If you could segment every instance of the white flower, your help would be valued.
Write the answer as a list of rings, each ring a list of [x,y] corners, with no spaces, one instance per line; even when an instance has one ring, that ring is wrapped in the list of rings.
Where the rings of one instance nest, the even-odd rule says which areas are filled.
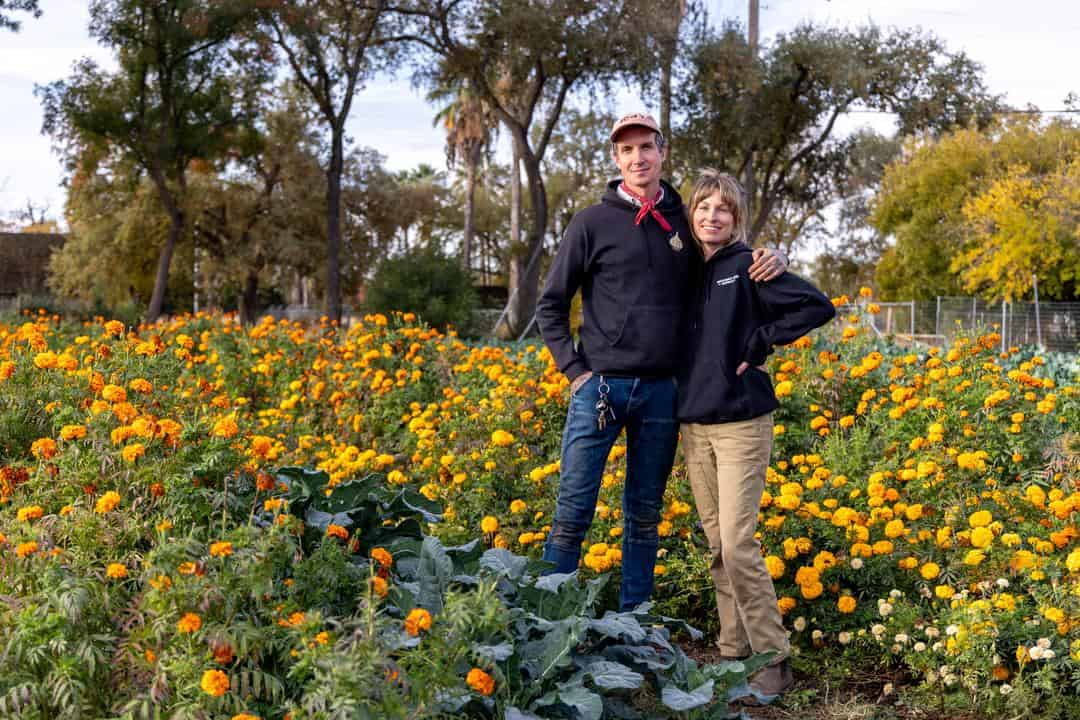
[[[880,639],[886,630],[885,626],[881,624],[876,624],[871,627],[871,632],[874,636],[876,638]]]
[[[1009,587],[1010,584],[1008,579],[1004,578],[998,578],[996,581],[997,586],[1003,589]]]
[[[851,559],[850,565],[853,569],[858,570],[862,569],[864,564],[861,558],[856,557]]]
[[[895,642],[902,644],[907,644],[909,640],[909,636],[905,633],[898,633],[894,638]]]
[[[894,691],[894,685],[890,682],[885,684],[882,690],[884,696],[891,695]]]
[[[944,648],[944,644],[940,641],[936,641],[932,646],[932,650],[935,652],[940,652]]]
[[[1032,660],[1039,660],[1043,658],[1046,651],[1043,647],[1037,645],[1029,648],[1029,655]]]
[[[926,644],[920,641],[914,644],[913,649],[917,652],[921,652],[925,651],[927,647]]]
[[[937,682],[938,678],[938,674],[933,671],[928,671],[926,677],[928,683],[933,684]]]
[[[903,595],[902,591],[896,589],[892,589],[889,594],[891,599],[895,600],[901,598]]]
[[[1006,683],[1001,685],[999,690],[1002,695],[1008,695],[1012,690],[1012,686]]]
[[[805,617],[801,616],[794,621],[793,626],[796,631],[801,632],[806,629],[807,623]]]
[[[820,640],[823,636],[823,635],[822,631],[816,629],[812,632],[811,636],[813,640]]]
[[[893,611],[893,607],[890,603],[886,602],[881,602],[879,605],[879,614],[883,617],[887,617]]]
[[[1042,637],[1037,640],[1036,644],[1040,647],[1044,649],[1048,649],[1052,645],[1050,638]]]
[[[943,682],[948,686],[952,686],[958,681],[958,677],[954,674],[950,673],[943,678]]]
[[[902,648],[901,644],[894,643],[891,647],[890,649],[893,654],[898,654],[901,652]]]
[[[955,624],[951,624],[947,626],[945,631],[947,636],[952,636],[958,633],[959,629],[959,626]]]
[[[838,642],[843,645],[846,645],[850,643],[852,639],[851,632],[843,631],[838,634]]]
[[[1056,656],[1056,652],[1051,649],[1047,649],[1043,651],[1043,659],[1049,660]]]
[[[933,639],[940,635],[940,631],[934,626],[930,626],[925,629],[925,633],[928,639]]]

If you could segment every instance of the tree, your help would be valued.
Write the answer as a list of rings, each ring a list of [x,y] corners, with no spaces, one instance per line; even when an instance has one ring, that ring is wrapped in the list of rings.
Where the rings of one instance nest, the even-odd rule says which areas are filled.
[[[154,322],[162,312],[173,254],[188,227],[185,209],[188,167],[193,161],[213,158],[225,152],[233,142],[232,133],[248,119],[236,111],[230,78],[250,70],[253,59],[243,57],[229,44],[248,15],[243,2],[211,2],[207,0],[98,0],[91,5],[91,35],[116,52],[118,71],[106,72],[89,59],[82,60],[71,77],[37,89],[45,108],[43,130],[64,147],[70,171],[83,162],[82,170],[92,174],[95,164],[113,153],[147,173],[170,220],[169,231],[161,243],[152,293],[145,318]]]
[[[949,54],[939,40],[914,31],[896,30],[886,33],[875,27],[852,30],[818,28],[808,25],[778,37],[755,58],[738,28],[728,26],[718,33],[703,27],[690,55],[690,73],[680,92],[680,104],[687,116],[676,135],[676,157],[683,170],[714,164],[741,178],[752,170],[750,240],[770,235],[769,225],[777,218],[797,225],[833,200],[844,177],[849,143],[833,136],[839,117],[856,109],[895,112],[901,136],[918,132],[939,133],[960,124],[989,122],[999,102],[983,86],[980,66],[962,54]]]
[[[9,30],[14,32],[18,32],[21,26],[20,21],[13,19],[9,13],[14,12],[26,12],[30,13],[32,17],[37,18],[41,16],[42,12],[38,6],[38,0],[0,0],[0,30]]]
[[[465,164],[465,188],[464,221],[461,259],[462,267],[469,273],[472,268],[472,254],[475,231],[475,209],[477,177],[484,150],[490,146],[498,122],[489,105],[471,90],[466,79],[434,90],[428,94],[429,101],[450,101],[437,113],[435,123],[442,123],[447,133],[447,165],[453,167],[460,158]]]
[[[326,168],[326,237],[325,312],[332,320],[340,320],[341,314],[342,178],[345,162],[345,126],[356,92],[376,68],[375,52],[391,47],[386,28],[391,19],[387,0],[277,0],[266,4],[262,17],[269,36],[284,54],[298,85],[307,91],[330,135],[329,157]]]
[[[548,199],[541,165],[571,89],[603,89],[616,78],[627,77],[639,54],[635,50],[637,18],[629,11],[628,1],[583,2],[579,0],[554,0],[542,3],[520,0],[456,2],[429,0],[408,13],[419,23],[406,37],[417,46],[428,50],[430,62],[418,68],[415,79],[430,86],[435,78],[466,77],[477,94],[487,102],[510,135],[528,180],[531,220],[527,242],[513,248],[508,278],[512,297],[507,317],[510,334],[520,333],[532,321],[538,292],[540,265],[538,261],[547,226]]]
[[[1043,125],[1033,118],[1010,119],[989,130],[961,129],[938,138],[927,137],[909,140],[901,157],[887,167],[880,189],[871,206],[871,222],[878,232],[892,237],[895,243],[883,254],[876,276],[883,299],[923,299],[977,289],[989,298],[1017,297],[1028,293],[1031,271],[1038,270],[1045,283],[1040,291],[1069,295],[1069,256],[1051,249],[1064,241],[1059,233],[1068,231],[1068,214],[1060,214],[1068,197],[1069,163],[1077,156],[1080,131],[1073,121],[1055,120]],[[1021,232],[1020,223],[1028,222],[1036,237]],[[1041,274],[1061,272],[1054,282]],[[1034,255],[1020,263],[1017,252]],[[1017,247],[993,247],[999,243],[1018,243]],[[1028,276],[1008,279],[1011,274]]]

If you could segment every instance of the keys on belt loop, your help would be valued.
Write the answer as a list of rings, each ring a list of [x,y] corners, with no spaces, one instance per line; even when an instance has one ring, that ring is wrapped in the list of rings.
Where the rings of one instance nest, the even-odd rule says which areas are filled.
[[[616,416],[608,400],[608,394],[610,387],[601,374],[598,388],[599,396],[599,400],[595,406],[598,413],[597,422],[599,431],[604,431],[607,423],[610,420],[614,421]]]

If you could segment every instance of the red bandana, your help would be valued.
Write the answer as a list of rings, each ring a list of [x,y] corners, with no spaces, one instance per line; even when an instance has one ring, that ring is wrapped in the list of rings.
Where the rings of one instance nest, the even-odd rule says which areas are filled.
[[[650,200],[634,192],[624,183],[622,183],[620,189],[628,195],[642,204],[635,218],[635,224],[639,226],[646,216],[651,214],[657,221],[664,230],[670,232],[673,228],[656,208],[656,203],[660,201],[663,195],[663,191],[659,189],[655,198]]]

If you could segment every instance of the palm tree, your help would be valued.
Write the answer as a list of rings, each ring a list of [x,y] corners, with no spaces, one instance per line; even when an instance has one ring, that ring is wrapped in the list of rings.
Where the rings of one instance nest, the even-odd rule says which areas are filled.
[[[462,265],[467,272],[471,272],[472,252],[475,229],[475,191],[477,183],[477,170],[485,151],[490,145],[497,127],[497,119],[492,109],[476,93],[472,92],[467,81],[456,81],[445,84],[441,84],[429,93],[428,100],[432,102],[449,102],[439,111],[434,120],[434,125],[442,124],[447,134],[447,165],[452,168],[460,159],[464,161],[466,193],[464,215]]]

